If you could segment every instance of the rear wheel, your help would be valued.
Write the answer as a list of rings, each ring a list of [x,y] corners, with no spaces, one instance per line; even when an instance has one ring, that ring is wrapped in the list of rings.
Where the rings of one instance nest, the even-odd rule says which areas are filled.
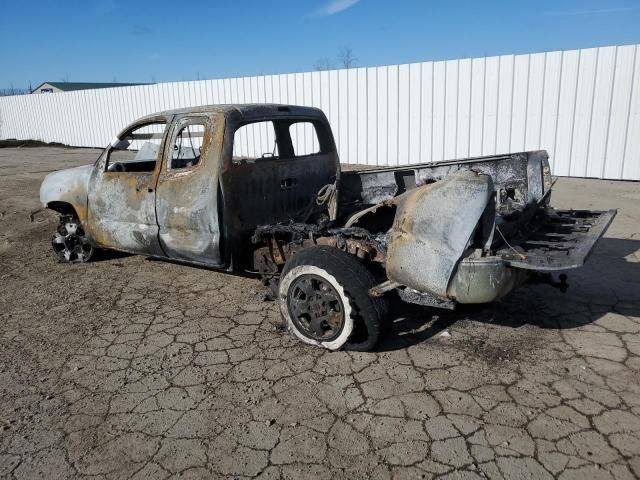
[[[52,239],[52,245],[55,256],[59,261],[67,263],[83,263],[90,260],[94,252],[94,248],[77,218],[70,216],[62,216],[60,222]]]
[[[378,341],[382,325],[387,309],[384,299],[369,297],[368,290],[376,284],[374,277],[365,266],[352,256],[335,248],[323,246],[313,246],[300,251],[287,262],[281,276],[278,295],[282,315],[290,331],[303,342],[334,350],[341,349],[367,351],[372,349]]]

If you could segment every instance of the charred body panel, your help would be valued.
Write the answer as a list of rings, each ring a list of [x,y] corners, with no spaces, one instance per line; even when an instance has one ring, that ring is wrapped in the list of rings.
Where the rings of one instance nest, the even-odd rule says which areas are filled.
[[[599,211],[572,211],[544,208],[538,212],[526,231],[510,241],[508,245],[504,243],[491,255],[479,258],[468,256],[460,261],[447,290],[447,297],[455,300],[459,303],[488,303],[502,298],[512,290],[529,280],[541,283],[547,283],[566,291],[566,284],[564,280],[558,282],[549,274],[582,267],[595,246],[615,217],[617,210]]]
[[[190,261],[220,267],[223,263],[220,253],[221,232],[218,205],[219,165],[222,152],[221,148],[225,125],[224,116],[213,114],[181,114],[176,116],[164,147],[164,159],[170,159],[173,153],[176,137],[180,131],[192,125],[199,125],[203,127],[203,136],[197,164],[189,168],[174,168],[167,160],[163,163],[156,184],[155,200],[159,239],[162,250],[166,256],[177,260]]]
[[[545,272],[571,269],[583,266],[598,241],[604,234],[617,214],[615,209],[604,211],[572,210],[556,210],[549,207],[538,211],[535,217],[525,229],[512,239],[509,246],[503,246],[496,252],[509,266],[520,269]]]
[[[75,214],[82,222],[86,221],[87,215],[87,194],[89,187],[89,183],[93,170],[93,165],[87,165],[63,170],[51,173],[46,176],[41,186],[40,193],[40,201],[43,207],[52,209],[64,215]]]
[[[448,300],[460,303],[486,303],[498,300],[539,272],[554,272],[582,266],[592,249],[611,223],[616,211],[557,211],[548,207],[552,184],[546,151],[538,151],[403,167],[344,172],[342,178],[342,204],[346,212],[375,201],[379,203],[350,215],[346,223],[357,225],[365,219],[391,206],[397,206],[394,222],[389,231],[389,246],[386,262],[387,274],[406,301],[437,306],[447,306]],[[491,195],[473,195],[471,191],[458,188],[459,177],[464,171],[491,178]],[[550,277],[537,275],[536,280],[542,279],[557,286]],[[444,195],[430,194],[430,188]],[[474,228],[474,239],[468,234]]]
[[[418,164],[400,167],[386,167],[362,170],[343,171],[340,182],[341,206],[345,212],[358,210],[364,206],[377,204],[425,184],[436,182],[460,170],[471,170],[491,177],[496,195],[496,211],[505,215],[524,209],[527,204],[539,202],[551,188],[551,177],[546,150],[473,158],[460,160]]]
[[[248,113],[243,111],[231,112],[226,116],[227,126],[224,140],[221,178],[222,204],[228,261],[233,269],[238,270],[253,266],[252,245],[249,240],[259,225],[274,225],[286,223],[298,223],[314,225],[320,220],[328,221],[335,216],[335,193],[320,203],[318,195],[319,191],[326,187],[334,192],[340,177],[340,166],[335,144],[328,122],[322,111],[312,108],[279,106],[275,109],[258,108]],[[234,134],[240,127],[267,120],[273,122],[278,152],[277,158],[259,158],[251,160],[233,158]],[[315,127],[320,149],[316,154],[301,156],[295,154],[289,130],[290,125],[297,122],[309,122]]]
[[[93,165],[56,172],[46,179],[41,188],[41,201],[45,207],[78,217],[91,241],[97,246],[133,253],[169,258],[239,271],[250,268],[253,262],[249,238],[259,223],[298,220],[307,221],[321,213],[335,217],[335,192],[340,173],[339,162],[331,130],[323,113],[315,108],[284,105],[215,105],[166,111],[143,117],[121,131]],[[234,133],[240,126],[271,119],[282,128],[278,140],[281,154],[278,158],[252,164],[233,162]],[[123,163],[109,161],[110,152],[124,141],[130,131],[159,121],[165,125],[155,159]],[[207,119],[198,166],[174,171],[169,167],[174,133],[184,122],[196,118]],[[295,156],[287,128],[294,122],[307,121],[316,126],[321,149],[317,155]],[[316,204],[318,190],[328,184],[332,193],[322,205]]]
[[[548,207],[552,183],[546,151],[537,151],[394,168],[382,168],[342,172],[340,184],[340,208],[338,221],[334,226],[344,225],[343,229],[360,228],[373,234],[365,240],[370,250],[376,251],[371,239],[377,235],[382,252],[376,256],[385,268],[386,274],[380,287],[371,291],[377,296],[397,287],[405,300],[428,305],[449,307],[452,303],[488,303],[501,298],[531,278],[534,272],[557,271],[580,266],[612,220],[616,211],[575,213],[557,212]],[[281,237],[274,243],[282,254],[289,253],[286,240]],[[327,230],[308,232],[310,237],[327,239]],[[348,249],[349,242],[335,242]]]
[[[417,188],[407,193],[399,204],[393,225],[390,231],[386,268],[389,279],[419,291],[445,297],[451,276],[459,260],[470,247],[470,243],[483,213],[492,199],[493,183],[490,176],[477,174],[468,170],[460,170],[438,182]]]
[[[121,171],[109,167],[118,163],[111,156],[129,132],[154,123],[162,125],[165,133],[173,117],[169,115],[156,115],[135,122],[117,136],[102,154],[96,163],[89,183],[88,198],[88,214],[85,229],[97,247],[109,248],[136,254],[163,255],[159,240],[155,209],[155,187],[162,162],[162,148],[158,149],[153,164],[148,168],[141,162],[133,161],[135,168],[130,171]]]

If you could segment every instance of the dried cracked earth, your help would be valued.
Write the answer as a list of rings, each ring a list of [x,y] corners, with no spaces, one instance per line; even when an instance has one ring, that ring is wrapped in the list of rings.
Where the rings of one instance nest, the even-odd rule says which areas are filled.
[[[394,306],[391,331],[375,353],[327,352],[298,343],[282,327],[275,303],[263,300],[264,292],[256,280],[139,257],[111,255],[88,265],[58,265],[48,251],[55,217],[43,214],[30,224],[27,213],[36,208],[39,183],[47,171],[92,162],[94,150],[44,148],[0,149],[0,476],[4,478],[315,478],[492,478],[630,479],[640,477],[640,210],[640,184],[561,178],[554,191],[554,205],[590,208],[620,207],[619,216],[584,268],[569,275],[570,290],[565,295],[547,286],[526,286],[496,305],[462,309],[452,312]]]

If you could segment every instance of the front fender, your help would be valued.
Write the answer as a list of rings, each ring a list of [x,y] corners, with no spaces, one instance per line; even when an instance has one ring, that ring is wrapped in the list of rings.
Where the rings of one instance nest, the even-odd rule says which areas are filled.
[[[89,180],[94,167],[91,165],[87,165],[58,171],[48,174],[43,181],[40,190],[40,201],[43,207],[53,209],[59,211],[69,205],[74,209],[81,222],[85,221],[87,217],[87,204]]]

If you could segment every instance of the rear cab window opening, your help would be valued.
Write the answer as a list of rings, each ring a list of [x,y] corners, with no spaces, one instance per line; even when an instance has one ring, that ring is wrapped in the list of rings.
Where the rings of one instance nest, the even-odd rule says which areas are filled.
[[[320,146],[316,130],[313,123],[306,121],[294,122],[289,127],[289,131],[295,156],[297,157],[317,154],[320,153]]]
[[[271,121],[261,121],[244,124],[235,130],[234,137],[232,163],[236,165],[240,164],[282,159],[286,159],[326,153],[332,150],[328,135],[314,122],[301,119],[283,119]]]
[[[243,125],[236,130],[234,134],[234,138],[232,160],[234,164],[247,163],[253,163],[257,160],[279,158],[279,150],[275,132],[274,123],[271,121],[262,121]]]

